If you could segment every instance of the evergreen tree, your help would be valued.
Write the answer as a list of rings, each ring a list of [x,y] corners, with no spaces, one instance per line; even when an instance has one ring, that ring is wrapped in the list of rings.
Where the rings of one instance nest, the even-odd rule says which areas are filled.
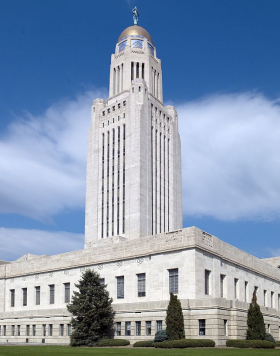
[[[260,308],[257,302],[257,300],[256,291],[254,291],[252,299],[252,301],[248,310],[247,323],[247,330],[246,339],[249,340],[265,340],[266,332],[262,312],[261,314]]]
[[[177,297],[177,296],[172,293],[170,293],[170,299],[167,311],[166,320],[166,332],[169,340],[177,340],[185,338],[184,323],[183,314],[181,305],[180,301]]]
[[[96,344],[100,340],[108,335],[113,322],[114,315],[113,310],[111,305],[113,300],[109,296],[106,286],[101,285],[100,277],[99,274],[88,269],[83,273],[79,282],[75,285],[78,289],[78,291],[74,291],[71,303],[67,305],[68,311],[72,313],[73,317],[71,323],[73,329],[71,337],[71,346],[91,346]]]

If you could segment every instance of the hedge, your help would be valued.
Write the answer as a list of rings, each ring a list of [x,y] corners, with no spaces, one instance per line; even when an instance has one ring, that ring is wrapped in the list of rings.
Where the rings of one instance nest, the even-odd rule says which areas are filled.
[[[130,341],[123,339],[104,339],[100,341],[99,340],[98,345],[99,347],[114,346],[126,346],[130,344]]]
[[[271,342],[264,340],[243,340],[237,339],[239,340],[228,340],[226,341],[226,345],[227,347],[244,348],[259,348],[270,349],[275,348],[275,344]]]
[[[133,346],[134,347],[153,347],[154,345],[153,340],[142,340],[144,341],[139,341],[134,343]]]
[[[165,341],[159,343],[155,343],[155,348],[186,348],[205,347],[214,347],[216,343],[212,340],[206,339],[179,339],[181,340]]]
[[[280,347],[280,341],[276,341],[275,345],[277,346],[275,347]]]

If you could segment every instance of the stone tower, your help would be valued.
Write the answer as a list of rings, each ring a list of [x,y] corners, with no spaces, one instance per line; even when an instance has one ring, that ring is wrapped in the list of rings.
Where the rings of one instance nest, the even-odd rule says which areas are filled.
[[[182,228],[181,149],[180,138],[178,130],[178,116],[174,106],[164,106],[163,101],[161,61],[157,58],[156,49],[149,33],[142,27],[135,25],[125,29],[121,34],[116,45],[115,52],[111,57],[109,100],[97,99],[93,101],[91,123],[88,138],[85,238],[85,246],[88,247],[98,240],[114,236],[120,236],[130,239],[176,230]]]

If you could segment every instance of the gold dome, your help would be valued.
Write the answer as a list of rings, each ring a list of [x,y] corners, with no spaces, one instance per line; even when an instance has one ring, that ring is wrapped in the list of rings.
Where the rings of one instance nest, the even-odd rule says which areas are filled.
[[[118,41],[119,43],[121,39],[127,36],[142,36],[146,38],[153,44],[153,41],[149,33],[143,28],[137,25],[135,25],[127,28],[122,32],[118,39]]]

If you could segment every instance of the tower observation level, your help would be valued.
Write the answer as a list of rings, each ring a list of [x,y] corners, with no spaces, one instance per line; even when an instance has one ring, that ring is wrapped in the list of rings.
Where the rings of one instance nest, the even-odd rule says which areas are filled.
[[[98,240],[116,236],[134,239],[150,235],[176,230],[182,228],[181,149],[180,138],[178,130],[178,116],[174,106],[164,106],[163,101],[161,61],[157,56],[156,49],[149,33],[143,28],[136,24],[125,29],[121,34],[116,45],[115,52],[111,57],[109,96],[108,102],[98,98],[93,102],[91,124],[88,137],[86,200],[85,246],[89,247]]]

